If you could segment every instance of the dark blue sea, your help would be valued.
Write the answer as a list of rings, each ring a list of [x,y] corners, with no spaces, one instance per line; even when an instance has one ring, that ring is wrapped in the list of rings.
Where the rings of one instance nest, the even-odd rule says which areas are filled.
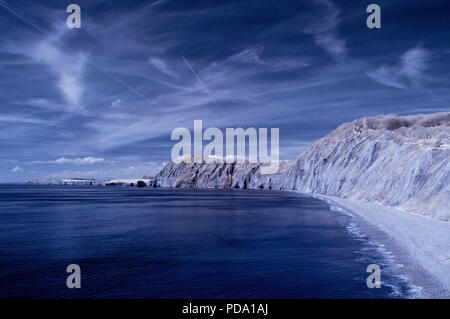
[[[404,298],[409,296],[411,289],[408,283],[396,270],[390,258],[359,231],[351,216],[341,212],[330,210],[328,204],[313,198],[286,192],[246,190],[170,190],[143,188],[59,186],[1,185],[0,193],[0,297],[47,298]],[[382,288],[370,290],[366,285],[366,266],[373,263],[380,265],[382,272]],[[81,289],[67,289],[66,284],[66,266],[77,263],[81,268]]]

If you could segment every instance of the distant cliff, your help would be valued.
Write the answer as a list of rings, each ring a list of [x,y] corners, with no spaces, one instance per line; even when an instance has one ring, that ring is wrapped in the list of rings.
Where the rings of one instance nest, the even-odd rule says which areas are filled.
[[[408,116],[384,115],[356,120],[342,125],[328,135],[314,143],[294,160],[281,163],[279,173],[272,175],[260,175],[260,164],[216,163],[206,164],[168,163],[155,178],[154,186],[189,188],[253,188],[287,190],[308,193],[322,194],[398,207],[438,219],[450,221],[450,113],[437,113],[435,114]]]
[[[146,176],[142,178],[121,179],[101,180],[92,179],[76,178],[66,178],[58,179],[54,178],[48,179],[38,179],[25,182],[26,184],[43,185],[73,185],[71,186],[80,185],[87,185],[92,186],[96,185],[117,186],[133,186],[144,187],[149,185],[155,180],[151,177]]]
[[[281,189],[283,173],[289,166],[288,162],[281,162],[278,174],[270,175],[261,175],[260,170],[261,164],[243,163],[182,163],[176,164],[170,161],[155,178],[154,186],[163,187],[192,188],[231,188],[254,189],[260,188],[263,189]]]

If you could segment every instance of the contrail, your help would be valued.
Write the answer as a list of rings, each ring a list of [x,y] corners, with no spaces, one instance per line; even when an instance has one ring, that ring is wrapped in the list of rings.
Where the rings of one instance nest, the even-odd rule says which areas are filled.
[[[184,56],[182,56],[182,60],[183,59],[185,63],[194,75],[199,83],[208,94],[210,96],[214,103],[221,113],[223,113],[223,110],[214,97],[211,92],[206,86],[194,70],[191,66],[190,64]]]
[[[100,72],[104,74],[113,80],[117,82],[129,90],[137,96],[151,103],[156,106],[160,106],[155,102],[133,88],[120,79],[105,71],[101,69],[92,63],[91,63],[88,61],[87,63],[94,68]]]
[[[38,31],[45,34],[49,33],[42,29],[34,23],[22,15],[21,12],[16,9],[3,0],[0,0],[0,6],[2,7],[24,22],[31,26]],[[151,100],[133,88],[128,85],[123,81],[117,78],[93,64],[88,61],[86,63],[93,67],[97,70],[103,73],[113,80],[117,82],[137,96],[147,101],[148,101],[157,106],[159,106],[157,103]]]
[[[6,1],[0,0],[0,6],[4,8],[11,13],[17,17],[24,22],[28,24],[37,30],[41,32],[46,33],[45,31],[35,24],[29,20],[25,18],[22,14],[7,3]]]

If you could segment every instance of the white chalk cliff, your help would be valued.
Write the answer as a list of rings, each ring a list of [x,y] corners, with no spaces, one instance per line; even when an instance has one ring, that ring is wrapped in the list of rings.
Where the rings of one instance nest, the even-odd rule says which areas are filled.
[[[153,186],[188,188],[259,188],[285,190],[334,196],[372,203],[379,203],[400,208],[445,221],[450,221],[450,112],[424,115],[405,116],[387,115],[359,119],[342,125],[329,134],[314,143],[296,158],[288,162],[282,162],[277,174],[263,176],[260,172],[261,164],[240,163],[168,163],[155,178]]]

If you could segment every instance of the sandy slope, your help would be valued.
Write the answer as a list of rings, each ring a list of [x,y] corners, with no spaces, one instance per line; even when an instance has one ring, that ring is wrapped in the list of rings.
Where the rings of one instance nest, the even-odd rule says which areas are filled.
[[[411,278],[414,283],[424,287],[425,296],[443,298],[450,298],[450,223],[439,221],[406,211],[378,204],[368,204],[342,198],[320,195],[316,197],[346,210],[379,229],[388,236],[376,238],[376,241],[384,244],[393,249],[398,262],[403,263],[405,271]]]

